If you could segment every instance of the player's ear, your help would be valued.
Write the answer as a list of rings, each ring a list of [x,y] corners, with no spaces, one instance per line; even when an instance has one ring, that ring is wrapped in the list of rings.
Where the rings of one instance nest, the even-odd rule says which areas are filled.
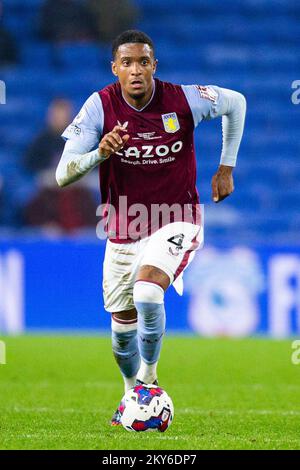
[[[111,61],[111,63],[112,73],[116,76],[118,76],[117,71],[117,67],[115,62],[113,61]]]
[[[158,64],[158,60],[156,58],[153,63],[153,76],[156,72],[157,64]]]

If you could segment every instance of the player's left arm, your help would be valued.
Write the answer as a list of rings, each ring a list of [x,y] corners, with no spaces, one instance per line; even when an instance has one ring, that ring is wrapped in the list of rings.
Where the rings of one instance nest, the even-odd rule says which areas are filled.
[[[222,117],[222,131],[223,135],[222,148],[222,152],[219,167],[212,179],[212,197],[215,202],[219,202],[230,195],[234,191],[234,186],[232,173],[236,164],[237,156],[244,129],[246,110],[246,99],[241,93],[231,90],[211,85],[203,87],[195,84],[190,86],[182,86],[193,115],[195,127],[203,120],[207,120],[217,117]]]

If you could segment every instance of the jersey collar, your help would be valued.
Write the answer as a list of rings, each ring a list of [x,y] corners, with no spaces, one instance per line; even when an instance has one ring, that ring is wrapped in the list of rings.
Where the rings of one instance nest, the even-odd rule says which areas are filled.
[[[154,79],[153,80],[153,91],[151,96],[148,102],[140,109],[135,108],[135,107],[128,103],[123,94],[122,89],[121,91],[123,99],[129,107],[138,112],[140,112],[144,110],[152,101],[155,93],[156,87],[156,83]]]

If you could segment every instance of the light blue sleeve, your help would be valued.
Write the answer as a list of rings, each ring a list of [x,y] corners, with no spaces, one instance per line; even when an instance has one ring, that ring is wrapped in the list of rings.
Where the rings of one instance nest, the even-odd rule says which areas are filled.
[[[246,99],[241,93],[231,90],[211,85],[207,86],[191,85],[187,86],[181,85],[191,110],[193,117],[195,128],[203,120],[207,120],[222,116],[222,131],[223,137],[221,158],[220,163],[224,165],[235,166],[238,152],[243,133],[246,113]]]
[[[72,143],[72,148],[79,153],[85,153],[97,148],[101,139],[104,123],[104,112],[101,99],[98,93],[94,92],[87,100],[84,104],[79,113],[74,119],[72,123],[66,128],[62,135],[65,140]]]
[[[182,88],[187,100],[191,110],[193,116],[195,128],[203,120],[207,120],[215,118],[221,116],[224,106],[223,100],[223,96],[220,88],[216,86],[208,85],[210,86],[190,85],[182,85]]]

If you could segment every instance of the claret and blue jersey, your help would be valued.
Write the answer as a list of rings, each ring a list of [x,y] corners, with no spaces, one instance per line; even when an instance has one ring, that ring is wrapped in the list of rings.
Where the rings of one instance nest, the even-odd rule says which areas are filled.
[[[152,204],[178,204],[182,206],[189,204],[196,209],[199,203],[199,199],[196,184],[196,164],[193,133],[196,126],[203,120],[218,116],[222,105],[222,91],[217,87],[202,87],[197,85],[181,86],[154,79],[153,94],[148,103],[138,111],[124,99],[119,81],[90,96],[78,115],[62,135],[66,139],[72,139],[81,154],[96,149],[102,136],[111,131],[117,125],[123,125],[130,137],[124,148],[102,163],[99,168],[102,203],[112,204],[116,209],[118,219],[119,196],[127,196],[127,207],[137,203],[142,204],[150,211]],[[115,236],[115,241],[118,241],[118,232]],[[130,223],[129,215],[126,223]]]

